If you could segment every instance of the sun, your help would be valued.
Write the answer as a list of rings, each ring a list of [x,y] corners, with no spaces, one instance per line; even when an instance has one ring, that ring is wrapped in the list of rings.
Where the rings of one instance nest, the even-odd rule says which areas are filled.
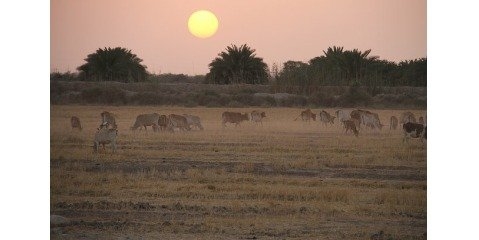
[[[191,34],[199,38],[207,38],[213,36],[216,32],[218,28],[218,20],[215,15],[211,12],[206,10],[199,10],[190,15],[189,19],[188,20],[188,28]]]

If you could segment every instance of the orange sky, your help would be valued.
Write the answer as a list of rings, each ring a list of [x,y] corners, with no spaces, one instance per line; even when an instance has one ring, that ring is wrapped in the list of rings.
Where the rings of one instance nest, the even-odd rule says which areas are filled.
[[[147,0],[51,0],[50,39],[50,71],[75,71],[78,66],[84,63],[84,57],[100,48],[120,46],[131,50],[142,59],[149,72],[164,73],[204,74],[208,72],[208,64],[230,44],[240,45],[246,43],[271,67],[272,63],[281,64],[287,60],[307,61],[314,57],[322,55],[324,50],[331,46],[342,46],[346,49],[372,50],[371,54],[387,60],[398,61],[427,57],[426,0],[240,0],[173,0],[169,1]],[[219,19],[219,29],[213,37],[200,40],[189,33],[187,23],[189,15],[199,9],[211,10]]]

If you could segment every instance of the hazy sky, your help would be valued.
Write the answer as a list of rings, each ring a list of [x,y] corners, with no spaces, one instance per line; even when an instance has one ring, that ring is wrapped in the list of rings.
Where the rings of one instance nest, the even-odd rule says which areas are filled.
[[[426,0],[240,0],[173,0],[169,1],[147,0],[51,0],[50,38],[50,71],[75,71],[78,66],[84,63],[85,57],[99,48],[120,46],[131,50],[142,59],[149,72],[164,73],[204,74],[208,72],[208,65],[218,54],[231,44],[240,45],[246,43],[271,67],[272,63],[281,64],[287,60],[307,61],[314,57],[322,55],[324,50],[331,46],[342,46],[346,49],[372,50],[371,54],[387,60],[397,61],[427,57],[427,13]],[[187,22],[191,13],[204,8],[214,13],[219,21],[219,28],[215,35],[206,39],[197,38],[188,32]]]

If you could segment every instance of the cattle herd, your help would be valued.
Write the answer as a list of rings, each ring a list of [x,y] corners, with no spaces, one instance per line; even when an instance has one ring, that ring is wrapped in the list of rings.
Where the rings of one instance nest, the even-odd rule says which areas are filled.
[[[342,109],[335,111],[335,116],[323,110],[319,114],[319,121],[325,126],[333,125],[336,118],[346,134],[349,132],[358,137],[361,129],[381,130],[384,125],[380,121],[378,114],[365,110],[358,109],[354,110],[347,110]],[[170,132],[179,131],[204,130],[200,117],[188,114],[176,115],[178,114],[161,115],[157,113],[139,114],[130,130],[141,130],[151,126],[154,131],[166,131]],[[399,116],[399,120],[396,116],[390,116],[389,129],[395,131],[400,124],[404,133],[403,142],[407,141],[411,138],[427,139],[427,126],[425,122],[424,117],[420,116],[416,122],[416,115],[410,112],[404,112]],[[101,118],[101,123],[95,134],[93,147],[96,152],[101,144],[105,149],[105,144],[110,144],[114,153],[116,149],[116,139],[118,135],[118,129],[114,114],[105,111],[100,114]],[[226,111],[221,114],[223,128],[228,123],[238,126],[243,121],[251,121],[257,124],[263,125],[263,120],[266,116],[266,112],[260,112],[255,110],[250,113],[243,113]],[[306,109],[299,114],[293,121],[300,119],[305,122],[316,121],[317,114],[313,113],[310,109]],[[82,130],[82,126],[80,120],[77,116],[72,116],[70,120],[72,129]]]

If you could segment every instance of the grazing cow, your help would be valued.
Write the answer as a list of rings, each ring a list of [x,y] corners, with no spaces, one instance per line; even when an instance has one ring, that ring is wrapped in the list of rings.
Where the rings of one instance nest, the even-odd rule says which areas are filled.
[[[173,132],[175,128],[177,128],[181,131],[187,131],[191,130],[188,124],[186,117],[179,115],[174,114],[170,114],[168,117],[168,121],[167,128],[168,130]]]
[[[398,125],[398,120],[396,116],[391,116],[390,121],[390,131],[391,129],[396,130]]]
[[[416,119],[414,114],[410,112],[403,112],[400,117],[400,124],[404,124],[409,122],[416,123]]]
[[[335,112],[337,118],[340,123],[343,123],[343,121],[351,119],[351,110],[346,110],[340,109]]]
[[[114,153],[116,150],[116,139],[118,135],[118,130],[116,129],[109,129],[107,123],[105,128],[99,128],[97,132],[95,133],[94,142],[94,151],[97,152],[100,144],[102,144],[104,149],[105,148],[105,144],[107,144],[111,143],[111,146]]]
[[[418,120],[419,125],[420,124],[423,124],[424,126],[425,122],[424,119],[421,115]]]
[[[348,120],[344,120],[343,123],[345,129],[345,133],[347,133],[350,129],[353,132],[356,137],[358,137],[359,133],[359,132],[356,127],[359,124],[357,119],[350,119]]]
[[[249,119],[249,117],[247,113],[241,114],[243,113],[233,112],[223,112],[222,115],[222,123],[223,127],[226,127],[226,123],[233,123],[237,124],[234,126],[238,126],[242,121],[248,121]]]
[[[360,124],[362,121],[360,110],[353,110],[352,112],[351,110],[350,117],[352,120],[356,120],[355,122],[359,123],[358,124],[357,126],[359,130],[360,126]]]
[[[410,138],[420,138],[422,142],[422,140],[427,138],[426,129],[423,124],[408,122],[404,124],[403,125],[403,131],[404,135],[403,142],[406,141],[406,143],[409,139]]]
[[[168,126],[168,117],[165,115],[160,115],[158,121],[158,125],[160,130],[166,130]]]
[[[252,121],[256,123],[260,122],[262,126],[262,119],[266,117],[266,116],[265,112],[260,112],[255,110],[251,112],[251,121]]]
[[[142,126],[143,127],[144,127],[146,132],[147,128],[147,126],[152,126],[155,132],[157,130],[159,117],[160,115],[156,113],[151,113],[153,114],[142,114],[138,115],[134,124],[130,129],[133,130],[135,130],[140,127],[140,131]]]
[[[113,114],[109,112],[105,111],[101,113],[101,115],[102,121],[100,127],[109,126],[110,126],[114,129],[117,129],[117,126],[114,114]]]
[[[316,121],[316,114],[312,113],[313,112],[309,109],[302,111],[298,117],[293,120],[296,121],[300,116],[303,121],[311,122],[310,121],[310,119],[313,119],[313,121]]]
[[[323,110],[322,110],[319,115],[320,117],[320,121],[324,124],[322,125],[327,125],[329,122],[332,126],[334,124],[334,120],[336,117],[331,115],[327,112]]]
[[[187,123],[190,127],[193,126],[199,129],[199,130],[203,130],[204,129],[201,123],[201,121],[199,117],[197,116],[187,114],[183,114],[187,121]]]
[[[71,119],[71,125],[72,129],[78,128],[81,132],[82,129],[82,126],[79,118],[75,116],[72,116]]]
[[[361,115],[363,124],[366,126],[371,128],[372,129],[379,129],[381,130],[383,126],[380,121],[379,117],[377,113],[373,113],[368,111],[364,111]]]
[[[369,111],[365,110],[361,110],[359,109],[357,110],[353,110],[350,115],[351,119],[356,119],[359,123],[359,125],[362,124],[373,129],[382,129],[383,125],[380,122],[380,121],[379,117],[377,113],[373,113]],[[357,127],[360,128],[360,126]]]

